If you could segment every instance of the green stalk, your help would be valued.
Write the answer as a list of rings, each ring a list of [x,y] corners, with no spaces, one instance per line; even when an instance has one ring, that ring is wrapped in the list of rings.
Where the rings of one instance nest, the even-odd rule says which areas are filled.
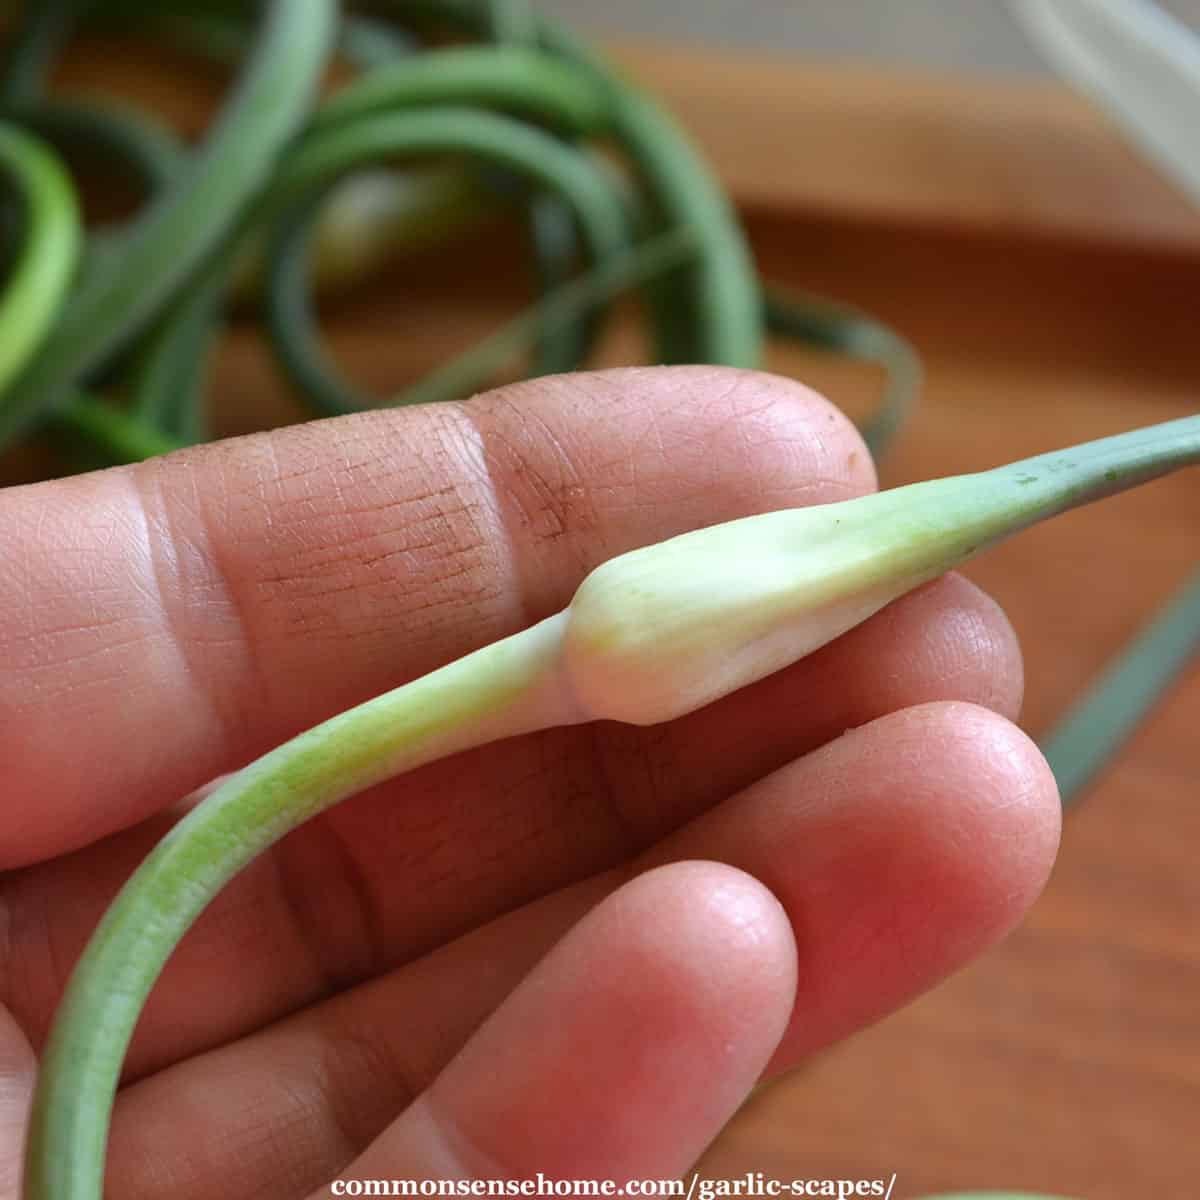
[[[558,197],[540,191],[529,198],[525,216],[529,244],[535,266],[535,279],[542,299],[570,282],[577,269],[579,258],[579,242],[571,212]],[[526,374],[531,377],[576,371],[583,366],[599,333],[604,314],[603,307],[578,312],[570,321],[558,321],[539,330],[536,341],[536,357]],[[488,0],[488,25],[493,42],[514,46],[537,46],[538,23],[529,0]]]
[[[537,22],[529,0],[487,0],[487,18],[492,38],[497,42],[519,44],[531,43],[536,39],[537,29]]]
[[[207,361],[220,327],[220,303],[226,280],[221,276],[203,280],[177,301],[146,339],[138,354],[128,383],[132,412],[141,423],[189,445],[206,439],[207,431],[203,405]]]
[[[907,341],[885,325],[861,312],[809,295],[796,298],[786,298],[773,291],[766,294],[766,317],[770,333],[860,360],[879,364],[886,371],[886,381],[882,397],[876,409],[860,427],[863,438],[875,458],[880,460],[909,418],[920,390],[922,373],[919,357]]]
[[[690,232],[681,230],[665,234],[622,253],[609,256],[590,271],[553,289],[502,328],[387,401],[393,407],[461,400],[485,386],[494,375],[535,342],[564,328],[568,329],[603,302],[674,267],[696,251]],[[360,394],[343,378],[322,344],[311,310],[298,299],[305,295],[305,282],[289,273],[298,265],[296,256],[282,253],[276,257],[277,272],[271,278],[270,328],[276,355],[291,382],[320,414],[337,415],[373,406],[373,397]]]
[[[366,17],[344,14],[340,31],[339,50],[352,65],[362,71],[368,71],[395,60],[418,52],[420,48],[415,40],[382,22],[372,20]]]
[[[466,105],[496,105],[530,114],[581,133],[599,127],[604,113],[597,91],[547,54],[515,47],[467,47],[432,53],[378,69],[344,89],[320,109],[300,149],[310,153],[321,143],[340,151],[407,114],[415,119],[406,127],[396,123],[389,154],[463,150],[495,161],[550,188],[539,201],[564,216],[573,232],[573,216],[581,222],[584,240],[593,262],[620,250],[596,225],[599,208],[612,209],[617,202],[603,175],[586,158],[537,129],[488,121],[489,113],[474,114]],[[368,407],[373,401],[341,376],[320,346],[309,281],[307,244],[323,201],[320,194],[290,215],[274,245],[267,295],[269,328],[280,363],[294,384],[323,413],[341,413]],[[551,363],[566,369],[562,354],[576,354],[577,338]],[[441,128],[441,142],[410,143],[409,137],[437,138]]]
[[[51,64],[68,37],[84,0],[26,0],[23,15],[6,55],[0,79],[0,100],[24,100],[41,92]]]
[[[765,514],[694,532],[613,560],[594,571],[576,594],[566,651],[573,686],[585,709],[595,716],[645,725],[675,718],[778,670],[852,628],[904,593],[940,575],[1011,534],[1072,507],[1092,502],[1200,460],[1200,416],[1193,416],[979,473],[923,482],[837,504]]]
[[[657,219],[649,234],[680,225],[693,229],[701,242],[696,261],[650,291],[654,321],[659,341],[657,360],[665,363],[700,362],[746,367],[758,367],[763,357],[765,328],[762,298],[748,242],[733,207],[701,156],[675,122],[651,97],[625,82],[607,63],[558,23],[539,16],[537,24],[538,43],[582,71],[606,97],[609,134],[628,156],[650,198]],[[453,26],[479,35],[487,32],[488,11],[473,0],[392,0],[384,6],[400,19]]]
[[[661,227],[683,226],[698,231],[703,241],[695,263],[680,270],[678,278],[656,302],[665,307],[664,326],[670,329],[674,313],[690,313],[687,331],[661,347],[660,359],[667,363],[699,362],[749,368],[760,367],[764,351],[762,303],[754,261],[732,205],[691,142],[650,96],[628,86],[615,93],[614,133],[632,159],[660,215]]]
[[[315,130],[299,141],[255,217],[265,222],[349,172],[386,158],[465,154],[489,160],[526,176],[563,196],[573,206],[590,253],[597,261],[626,248],[627,222],[622,201],[598,167],[548,134],[507,117],[470,108],[449,106],[371,115],[346,126]]]
[[[24,1200],[101,1200],[110,1113],[126,1048],[145,999],[172,949],[206,905],[232,876],[294,827],[343,798],[396,774],[478,744],[558,722],[562,710],[557,694],[545,685],[553,670],[563,617],[559,615],[328,721],[258,760],[222,785],[168,833],[113,902],[73,972],[43,1053],[25,1160]]]
[[[16,188],[23,212],[21,245],[0,296],[0,394],[24,367],[50,333],[73,280],[82,247],[81,217],[71,180],[55,155],[39,140],[8,125],[0,124],[0,171]]]
[[[246,57],[254,6],[244,4],[214,4],[212,0],[175,0],[168,6],[157,0],[107,0],[85,14],[91,25],[152,35],[182,50],[226,67],[239,67]],[[356,69],[366,71],[414,51],[417,45],[413,39],[383,23],[361,16],[343,13],[338,30],[338,52]]]
[[[1200,649],[1200,572],[1195,573],[1151,622],[1134,639],[1092,684],[1087,694],[1066,713],[1039,744],[1055,775],[1064,804],[1073,803],[1120,749],[1160,697],[1173,684]]]
[[[312,122],[313,130],[326,130],[370,114],[439,104],[476,105],[525,113],[577,134],[593,134],[603,127],[606,114],[603,93],[577,71],[544,52],[515,46],[467,46],[429,52],[379,67],[347,85],[320,107]]]
[[[307,114],[332,43],[336,19],[335,0],[271,0],[259,47],[235,94],[190,167],[129,235],[107,270],[93,274],[91,285],[75,296],[37,358],[0,404],[0,447],[69,396],[72,389],[103,364],[170,300],[228,235],[234,221],[266,184],[282,150]]]
[[[751,368],[760,366],[764,352],[765,317],[756,268],[745,233],[728,196],[689,137],[650,95],[625,81],[598,55],[562,26],[543,19],[540,32],[544,44],[588,72],[609,91],[611,134],[628,154],[665,228],[683,226],[697,230],[701,245],[695,261],[652,294],[663,339],[659,356],[662,362],[701,362]]]
[[[465,164],[437,161],[392,169],[384,167],[356,172],[334,185],[313,209],[307,231],[290,250],[308,261],[303,284],[321,294],[337,292],[369,277],[399,254],[447,245],[466,230],[476,229],[495,215],[497,198],[478,172]],[[255,243],[244,246],[235,265],[231,287],[235,302],[256,299],[262,292],[267,274],[278,267],[266,262],[269,249],[281,254],[284,240],[278,230],[262,229]]]
[[[569,286],[576,273],[580,256],[579,239],[571,212],[556,196],[544,192],[531,196],[526,213],[527,235],[533,258],[537,288],[543,303]],[[571,321],[556,321],[541,328],[536,338],[536,356],[526,373],[530,377],[568,373],[582,369],[600,331],[603,309],[597,306],[576,310]],[[605,264],[593,266],[593,271],[601,270]]]
[[[619,255],[610,256],[588,272],[554,289],[489,337],[391,399],[393,405],[429,404],[465,398],[480,388],[518,354],[544,334],[568,327],[606,300],[677,267],[696,252],[696,242],[689,230],[677,230],[660,235]]]
[[[434,108],[419,111],[373,114],[348,125],[316,130],[302,139],[282,173],[261,220],[270,220],[276,209],[301,201],[286,220],[268,284],[272,335],[284,367],[298,387],[325,412],[345,412],[371,403],[336,373],[333,365],[319,348],[318,333],[309,298],[302,242],[313,211],[303,206],[306,194],[318,196],[343,174],[384,158],[457,153],[483,158],[528,177],[562,198],[576,217],[589,257],[598,264],[625,253],[629,239],[624,204],[597,166],[550,135],[503,116],[467,108]]]
[[[56,149],[82,151],[112,167],[132,174],[138,186],[152,199],[177,180],[188,161],[188,153],[171,131],[154,118],[135,108],[106,99],[72,100],[46,97],[30,101],[0,105],[0,117],[10,119],[53,144]],[[86,241],[75,288],[85,291],[99,286],[108,273],[119,270],[124,242],[137,227],[136,221],[131,227],[124,225],[106,227],[92,231]]]
[[[488,742],[558,725],[604,718],[640,723],[672,719],[782,667],[844,632],[901,594],[1036,521],[1200,461],[1200,415],[972,475],[936,480],[836,504],[765,514],[698,531],[618,557],[591,572],[566,611],[327,721],[266,755],[224,782],[168,833],[115,899],[73,972],[46,1045],[34,1103],[26,1163],[25,1200],[101,1200],[107,1131],[122,1061],[145,999],[182,935],[227,881],[286,833],[342,799],[403,771]]]
[[[65,434],[78,436],[88,447],[103,453],[107,465],[136,462],[168,453],[182,447],[184,443],[133,415],[95,398],[81,394],[72,398],[52,419],[53,427]]]
[[[176,180],[188,157],[175,135],[156,118],[136,108],[106,98],[90,97],[86,100],[49,97],[30,101],[0,104],[0,119],[12,120],[61,148],[79,150],[117,160],[118,165],[132,170],[141,186],[152,193],[162,189]]]

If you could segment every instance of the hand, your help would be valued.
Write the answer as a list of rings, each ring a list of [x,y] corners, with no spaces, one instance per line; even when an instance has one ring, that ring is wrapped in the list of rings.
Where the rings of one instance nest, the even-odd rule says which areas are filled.
[[[1038,751],[1010,722],[1021,700],[1021,659],[998,607],[960,576],[946,576],[790,669],[673,724],[643,729],[601,723],[512,740],[440,762],[347,801],[293,834],[233,881],[185,939],[153,994],[132,1046],[110,1140],[110,1193],[126,1200],[327,1196],[330,1178],[663,1178],[684,1172],[758,1081],[892,1010],[965,963],[1009,930],[1042,888],[1058,841],[1056,787]],[[842,499],[875,487],[870,457],[845,418],[805,388],[768,376],[698,367],[564,376],[500,390],[460,406],[381,412],[294,428],[0,495],[0,759],[5,765],[0,904],[0,1197],[13,1195],[35,1058],[70,967],[117,888],[180,813],[178,799],[327,716],[557,611],[593,564],[687,529],[768,509]]]

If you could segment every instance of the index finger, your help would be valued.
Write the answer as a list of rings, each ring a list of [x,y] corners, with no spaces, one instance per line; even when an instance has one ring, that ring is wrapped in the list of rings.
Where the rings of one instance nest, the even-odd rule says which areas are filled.
[[[10,800],[0,821],[0,869],[65,852],[139,820],[319,720],[557,611],[592,566],[622,551],[696,527],[768,509],[845,498],[874,486],[873,466],[851,424],[828,403],[797,383],[752,372],[699,367],[593,373],[515,385],[458,405],[373,412],[186,451],[150,463],[11,490],[0,497],[0,610],[9,615],[0,634],[0,747]]]

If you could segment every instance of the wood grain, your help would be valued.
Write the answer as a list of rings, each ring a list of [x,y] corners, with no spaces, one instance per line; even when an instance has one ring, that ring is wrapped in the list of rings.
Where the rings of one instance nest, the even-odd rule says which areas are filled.
[[[868,307],[912,337],[925,358],[929,381],[922,409],[884,469],[887,483],[952,473],[1197,410],[1200,363],[1195,301],[1200,273],[1200,219],[1079,101],[1050,85],[983,84],[626,47],[621,61],[665,96],[708,152],[745,210],[764,274],[782,284],[818,290]],[[725,1178],[756,1170],[778,1178],[899,1176],[896,1197],[971,1186],[1023,1188],[1101,1200],[1195,1196],[1200,1175],[1199,871],[1200,825],[1199,673],[1192,670],[1069,822],[1056,876],[1028,920],[1003,946],[925,998],[756,1096],[704,1159],[701,1173]],[[1028,682],[1027,726],[1036,733],[1047,725],[1200,556],[1200,478],[1194,472],[1058,520],[992,552],[969,571],[1005,604],[1025,645]],[[494,250],[482,273],[476,245],[457,258],[432,255],[406,262],[365,294],[329,309],[330,343],[358,378],[386,392],[491,325],[527,284],[515,253]],[[216,371],[220,431],[228,434],[300,417],[253,332],[242,327],[225,342]],[[806,379],[854,413],[865,410],[879,381],[870,369],[778,346],[771,368]],[[627,326],[606,346],[603,362],[634,357],[639,345]],[[112,68],[92,55],[68,79],[102,83]],[[173,83],[164,99],[195,119],[196,101]]]

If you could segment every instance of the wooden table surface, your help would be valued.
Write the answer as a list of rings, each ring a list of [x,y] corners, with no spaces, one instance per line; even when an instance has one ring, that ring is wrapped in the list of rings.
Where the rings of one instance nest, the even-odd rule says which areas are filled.
[[[689,125],[742,206],[766,277],[864,305],[913,338],[929,371],[923,405],[882,471],[887,484],[967,470],[1197,410],[1200,394],[1200,217],[1132,155],[1085,105],[1054,86],[894,76],[641,48],[620,55]],[[1200,874],[1195,865],[1200,846],[1200,671],[1192,670],[1067,823],[1061,859],[1048,889],[1020,930],[974,966],[911,1006],[755,1096],[702,1162],[702,1174],[857,1178],[899,1173],[896,1198],[966,1186],[1023,1188],[1097,1200],[1182,1199],[1200,1191]],[[1037,734],[1200,558],[1200,473],[1192,472],[1064,518],[991,552],[968,571],[1004,603],[1025,645],[1028,687],[1025,724]],[[382,306],[379,292],[338,305],[328,318],[332,344],[358,377],[383,389],[401,383],[495,320],[505,296],[459,286],[409,268]],[[225,345],[215,377],[224,433],[296,416],[254,335],[239,332]],[[879,381],[872,371],[813,353],[775,349],[770,367],[806,379],[853,413],[864,411]],[[101,82],[109,66],[98,56],[73,67],[75,83]],[[637,351],[624,334],[605,349],[607,362]],[[174,80],[162,100],[179,106]]]

